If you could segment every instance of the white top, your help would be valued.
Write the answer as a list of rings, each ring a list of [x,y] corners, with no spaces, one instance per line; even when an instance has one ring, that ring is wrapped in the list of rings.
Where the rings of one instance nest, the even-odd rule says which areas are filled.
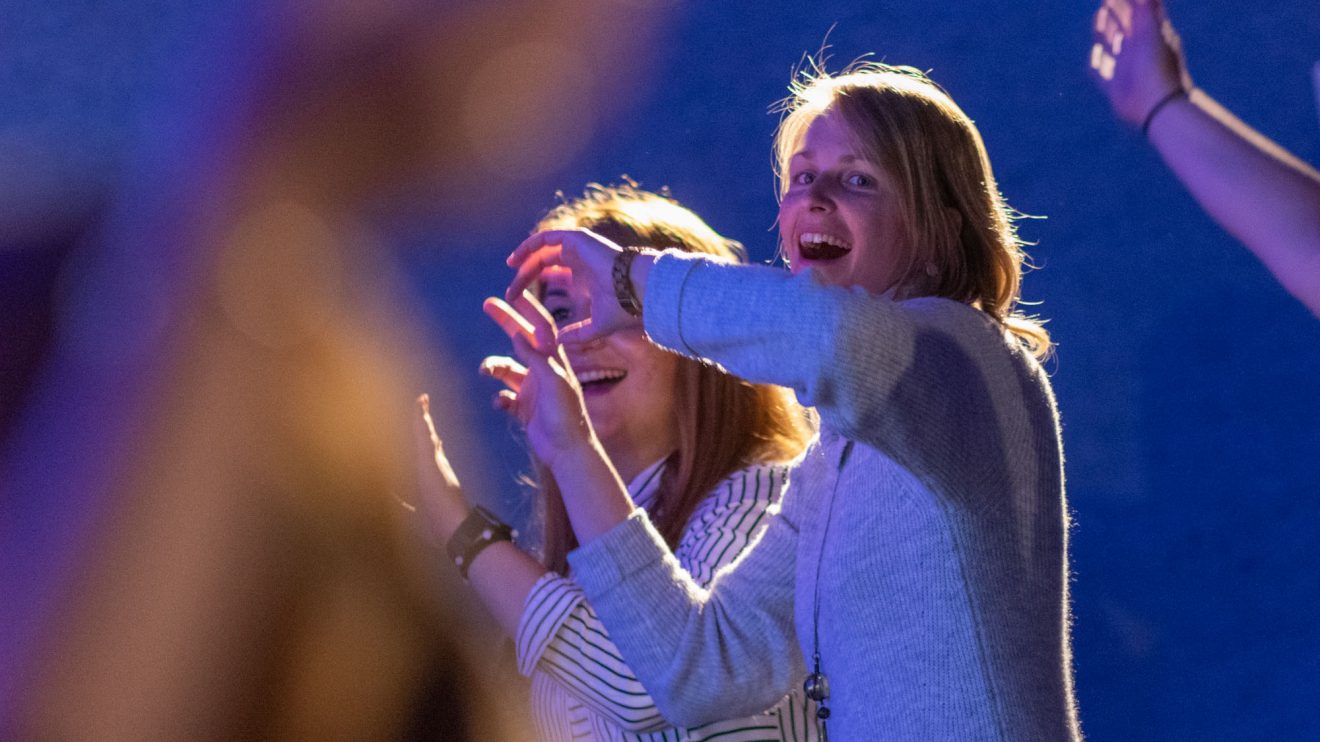
[[[805,699],[800,687],[764,713],[687,728],[674,728],[661,715],[654,702],[622,658],[577,583],[552,573],[539,580],[527,597],[516,640],[519,670],[532,679],[532,713],[540,738],[546,742],[565,740],[817,740],[814,705]],[[718,571],[736,560],[764,531],[770,509],[779,502],[787,483],[787,469],[781,466],[759,465],[739,470],[720,483],[693,511],[674,555],[680,565],[702,589],[710,585]],[[646,468],[627,487],[637,506],[653,512],[663,461]]]

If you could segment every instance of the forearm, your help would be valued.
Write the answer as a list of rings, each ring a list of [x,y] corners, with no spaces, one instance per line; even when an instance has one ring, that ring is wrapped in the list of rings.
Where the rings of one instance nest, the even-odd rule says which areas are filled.
[[[549,466],[561,491],[566,511],[579,543],[585,545],[626,520],[635,507],[624,485],[594,434],[558,456]]]
[[[519,669],[526,675],[538,670],[555,679],[559,686],[624,729],[633,732],[655,731],[668,725],[649,694],[623,656],[578,584],[562,577],[550,576],[537,582],[527,600],[517,638]],[[764,530],[774,505],[779,502],[788,476],[784,467],[760,466],[740,470],[719,484],[696,508],[674,554],[684,572],[705,589],[720,569],[734,562]]]
[[[786,272],[762,266],[729,265],[690,256],[666,255],[652,267],[644,309],[645,329],[654,342],[683,354],[716,362],[739,377],[758,383],[771,383],[793,388],[807,405],[819,403],[812,393],[823,369],[819,362],[842,313],[846,290],[815,285],[805,276],[792,277]]]
[[[1242,121],[1199,89],[1166,107],[1152,120],[1148,135],[1163,159],[1206,212],[1219,224],[1253,251],[1290,291],[1320,315],[1320,173]]]
[[[958,302],[930,298],[899,302],[853,289],[822,285],[806,273],[796,276],[763,267],[718,265],[699,261],[664,260],[654,269],[646,309],[646,330],[656,342],[684,353],[715,361],[736,375],[753,382],[778,384],[795,390],[801,403],[818,408],[823,422],[837,432],[887,450],[908,439],[914,430],[936,435],[941,421],[964,426],[966,419],[950,415],[949,397],[959,386],[999,372],[986,369],[987,364],[1002,365],[1009,355],[999,326],[986,314]]]
[[[495,543],[482,550],[472,562],[468,574],[469,583],[482,602],[509,636],[516,636],[525,601],[533,585],[548,572],[542,564],[511,542],[504,541]]]
[[[668,720],[679,725],[692,725],[755,713],[771,706],[800,681],[804,672],[792,622],[796,528],[779,517],[741,562],[722,574],[710,593],[701,590],[681,569],[640,513],[618,528],[570,555],[576,576],[621,653]]]

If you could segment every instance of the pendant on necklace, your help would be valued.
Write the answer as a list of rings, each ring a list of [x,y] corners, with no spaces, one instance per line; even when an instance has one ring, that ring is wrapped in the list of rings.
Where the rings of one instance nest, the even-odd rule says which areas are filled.
[[[813,672],[808,675],[804,682],[803,689],[807,698],[816,702],[818,706],[816,715],[822,722],[828,718],[830,714],[828,706],[829,692],[829,681],[825,674],[820,671],[819,658],[817,655],[814,664]]]
[[[806,697],[817,704],[816,716],[818,720],[821,742],[828,742],[828,732],[826,722],[830,715],[830,711],[828,707],[829,685],[827,677],[819,671],[819,660],[817,657],[814,671],[807,676],[803,686]]]
[[[807,676],[803,687],[806,697],[818,703],[822,703],[826,702],[829,696],[829,685],[827,677],[823,674],[819,672],[813,672]]]

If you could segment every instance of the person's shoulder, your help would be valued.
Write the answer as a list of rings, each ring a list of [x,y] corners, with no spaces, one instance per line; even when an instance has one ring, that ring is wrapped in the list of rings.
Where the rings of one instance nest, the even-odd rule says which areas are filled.
[[[894,302],[899,309],[918,321],[951,329],[961,328],[969,332],[998,331],[1001,325],[992,317],[983,311],[963,302],[936,296],[923,296]]]
[[[895,302],[917,327],[917,332],[936,333],[956,339],[960,344],[978,346],[983,349],[1005,350],[1014,353],[1022,350],[1022,344],[1003,323],[978,308],[959,301],[941,297],[926,296]]]

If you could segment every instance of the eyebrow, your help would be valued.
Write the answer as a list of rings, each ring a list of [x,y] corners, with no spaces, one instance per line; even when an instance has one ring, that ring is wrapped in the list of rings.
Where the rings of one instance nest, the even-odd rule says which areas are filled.
[[[867,158],[860,156],[848,154],[840,158],[840,162],[850,164],[853,162],[860,161],[870,163],[871,161]],[[799,158],[814,159],[815,154],[813,150],[801,150],[792,155],[791,160]]]

